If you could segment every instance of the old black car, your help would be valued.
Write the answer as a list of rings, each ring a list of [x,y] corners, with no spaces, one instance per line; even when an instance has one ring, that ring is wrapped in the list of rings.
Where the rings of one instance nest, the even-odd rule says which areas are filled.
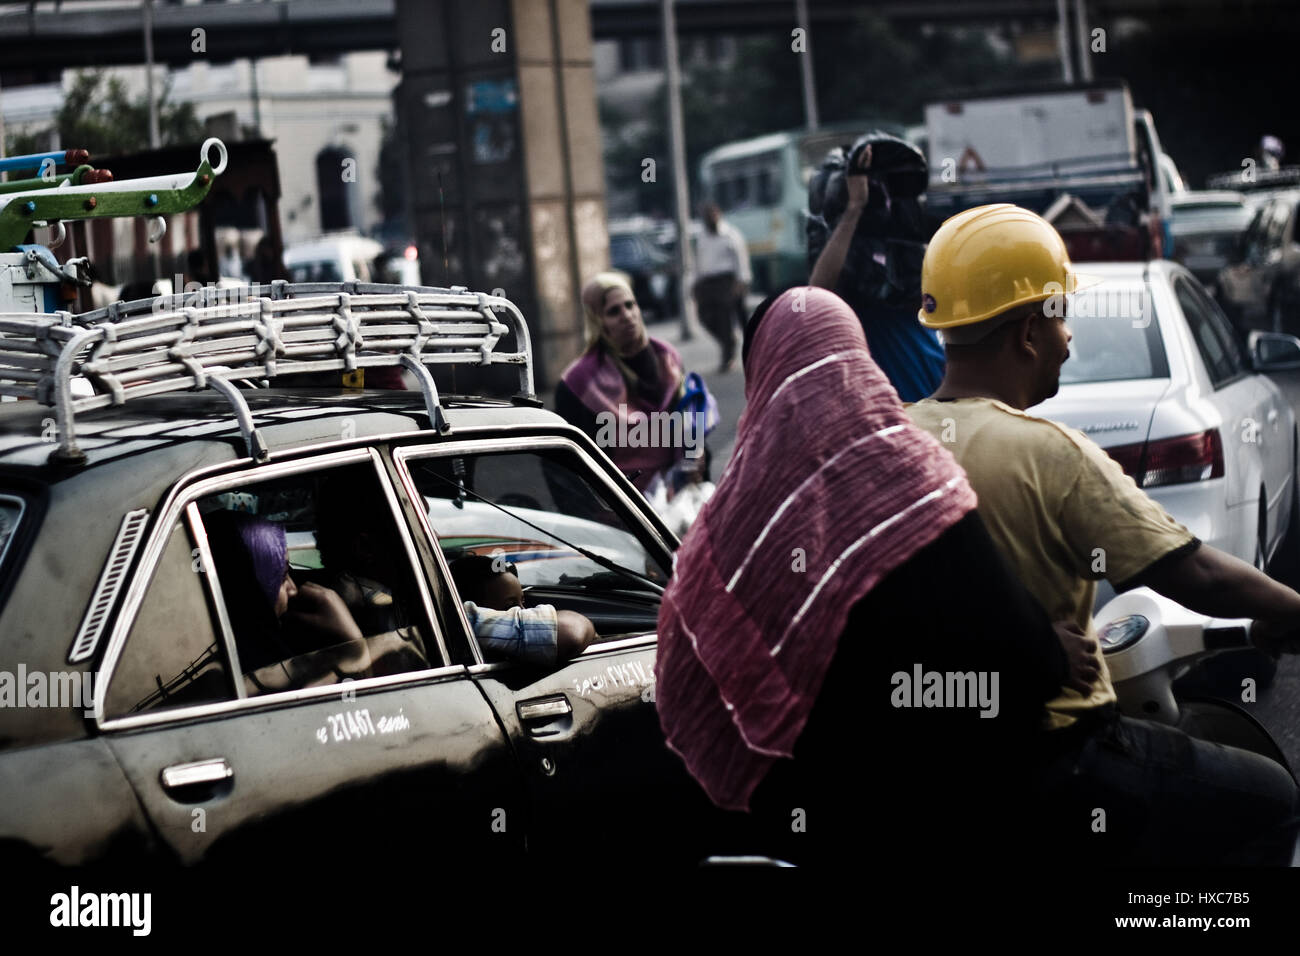
[[[177,298],[120,305],[83,316],[0,316],[0,385],[35,400],[0,405],[0,696],[0,843],[9,867],[36,861],[65,865],[163,860],[182,864],[291,857],[301,861],[400,850],[427,860],[486,860],[528,853],[582,858],[616,843],[650,864],[739,851],[661,737],[654,704],[655,620],[677,541],[596,445],[534,400],[526,324],[508,301],[458,290],[276,283],[232,305]],[[295,581],[338,580],[340,558],[322,547],[323,532],[349,526],[387,566],[391,634],[372,636],[368,661],[326,668],[310,682],[272,653],[272,681],[251,665],[214,567],[209,533],[220,512],[253,512],[283,525]],[[517,566],[528,604],[548,603],[588,615],[600,636],[584,653],[551,669],[484,659],[448,572],[449,559],[469,553],[500,555]],[[421,390],[279,387],[290,373],[362,373],[403,365]],[[440,394],[431,368],[443,376],[452,365],[505,366],[518,390],[505,398]]]

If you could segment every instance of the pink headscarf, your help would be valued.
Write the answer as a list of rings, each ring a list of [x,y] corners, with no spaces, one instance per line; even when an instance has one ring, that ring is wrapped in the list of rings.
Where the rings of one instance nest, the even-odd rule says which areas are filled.
[[[852,607],[885,576],[976,507],[976,496],[950,453],[907,418],[890,383],[870,357],[859,320],[839,296],[818,288],[799,288],[780,295],[754,334],[746,367],[746,409],[739,422],[736,450],[718,486],[680,547],[659,617],[656,696],[660,721],[668,742],[717,806],[747,810],[751,794],[777,758],[789,758],[815,702]]]

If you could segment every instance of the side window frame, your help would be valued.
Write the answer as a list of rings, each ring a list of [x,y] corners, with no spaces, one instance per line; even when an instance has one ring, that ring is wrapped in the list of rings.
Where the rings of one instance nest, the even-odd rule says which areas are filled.
[[[1223,342],[1221,330],[1215,324],[1213,311],[1197,293],[1196,287],[1183,274],[1175,275],[1173,284],[1176,301],[1188,324],[1192,339],[1211,382],[1212,389],[1217,391],[1242,377],[1247,372],[1240,368],[1237,358],[1237,345],[1235,337]],[[1213,336],[1225,350],[1228,362],[1233,367],[1224,372],[1210,359],[1201,335]],[[1204,315],[1204,326],[1199,326],[1188,314],[1188,309],[1184,303],[1184,294]]]
[[[449,567],[428,517],[427,509],[417,505],[424,500],[415,485],[407,460],[500,453],[519,453],[542,450],[560,449],[573,454],[588,467],[588,473],[602,492],[633,516],[643,544],[650,541],[660,553],[655,556],[672,572],[674,548],[653,524],[646,521],[643,512],[580,445],[566,437],[555,435],[537,435],[522,440],[518,438],[487,438],[450,444],[406,444],[392,448],[392,454],[405,494],[415,503],[421,529],[435,557],[445,593],[451,596],[455,614],[476,666],[486,664],[452,581]]]
[[[111,630],[100,672],[104,687],[111,687],[115,671],[175,524],[183,520],[206,568],[212,569],[212,557],[197,505],[199,499],[268,479],[320,472],[339,467],[368,463],[385,498],[419,595],[420,612],[433,644],[425,648],[431,653],[436,649],[442,658],[425,669],[359,680],[349,686],[357,689],[420,680],[435,672],[460,667],[452,662],[414,542],[379,452],[373,448],[358,448],[213,474],[206,472],[189,475],[176,484],[159,512]],[[233,680],[235,696],[227,701],[125,717],[108,717],[104,711],[107,693],[96,693],[94,720],[99,729],[109,731],[147,724],[171,722],[247,706],[274,705],[303,698],[338,694],[337,684],[248,697],[242,680]],[[232,674],[238,673],[239,663],[234,637],[216,573],[203,574],[205,595],[212,604]]]
[[[1252,372],[1244,346],[1234,328],[1218,304],[1202,287],[1195,283],[1189,283],[1189,287],[1196,298],[1202,303],[1211,326],[1228,345],[1228,355],[1233,367],[1233,372],[1225,384]]]

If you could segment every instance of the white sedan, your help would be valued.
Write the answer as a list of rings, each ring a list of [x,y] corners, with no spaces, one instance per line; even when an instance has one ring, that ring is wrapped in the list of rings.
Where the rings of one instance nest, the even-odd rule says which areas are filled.
[[[1216,303],[1185,268],[1166,260],[1145,263],[1079,263],[1078,271],[1100,278],[1100,284],[1070,296],[1067,320],[1074,337],[1058,395],[1028,411],[1082,430],[1106,450],[1149,495],[1205,542],[1263,568],[1271,560],[1297,515],[1296,469],[1297,429],[1294,414],[1277,386],[1260,372],[1300,367],[1300,339],[1273,333],[1253,333],[1248,344],[1241,343]],[[1113,594],[1103,585],[1098,607]]]

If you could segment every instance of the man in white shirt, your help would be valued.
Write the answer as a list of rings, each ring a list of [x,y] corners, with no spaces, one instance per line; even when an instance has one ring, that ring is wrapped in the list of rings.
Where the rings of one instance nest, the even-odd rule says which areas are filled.
[[[720,208],[714,203],[708,201],[700,209],[705,228],[698,240],[696,253],[698,276],[693,288],[701,323],[718,342],[722,352],[719,374],[735,369],[735,323],[737,318],[742,326],[746,320],[745,299],[751,279],[749,256],[745,240],[734,227],[722,220]]]

